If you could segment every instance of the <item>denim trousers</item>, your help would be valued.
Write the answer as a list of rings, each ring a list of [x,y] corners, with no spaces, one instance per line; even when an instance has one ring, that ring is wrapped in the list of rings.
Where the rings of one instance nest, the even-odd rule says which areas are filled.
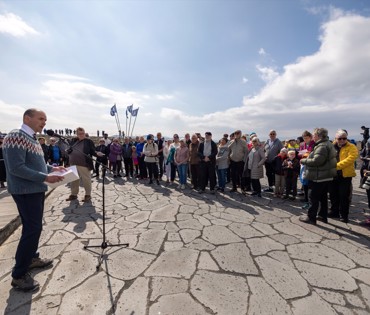
[[[26,194],[13,194],[12,196],[17,206],[19,214],[21,218],[22,226],[22,234],[16,251],[15,260],[16,262],[12,272],[12,278],[20,278],[27,272],[33,258],[37,258],[38,256],[37,250],[42,229],[42,221],[44,208],[45,192],[40,193]]]
[[[223,189],[225,188],[227,172],[227,168],[223,169],[217,169],[218,182],[218,186]]]
[[[187,166],[189,165],[185,164],[180,164],[182,165],[177,165],[179,176],[179,180],[180,184],[184,184],[185,186],[187,179]]]

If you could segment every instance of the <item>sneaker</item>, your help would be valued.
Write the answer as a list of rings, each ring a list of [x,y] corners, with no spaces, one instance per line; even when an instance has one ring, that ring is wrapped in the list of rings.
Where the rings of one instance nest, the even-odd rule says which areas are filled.
[[[185,189],[185,185],[183,183],[180,188],[183,189]]]
[[[290,196],[289,198],[290,200],[295,201],[296,199],[296,197],[294,196]]]
[[[341,216],[340,221],[345,223],[349,223],[349,221],[348,217],[342,217]]]
[[[198,192],[200,194],[204,193],[205,191],[206,190],[199,189]]]
[[[285,200],[290,198],[289,197],[289,196],[284,195],[284,196],[281,198]]]
[[[38,289],[39,287],[39,283],[35,280],[34,280],[30,274],[31,273],[26,273],[25,275],[20,278],[13,278],[11,284],[16,290],[26,291],[33,291]]]
[[[232,188],[230,191],[230,193],[237,192],[237,189],[236,188]]]
[[[91,201],[91,196],[89,195],[85,195],[84,199],[81,201],[86,202]]]
[[[300,208],[304,209],[304,210],[309,208],[310,204],[308,203],[306,203]]]
[[[52,265],[53,264],[53,260],[49,259],[33,258],[31,263],[29,267],[29,269],[40,268],[45,268]]]
[[[66,200],[66,201],[70,201],[78,199],[77,198],[77,196],[75,195],[70,195]]]
[[[215,194],[215,190],[213,189],[214,190],[210,190],[211,195],[212,194]]]
[[[271,187],[264,189],[263,192],[273,192],[273,188]]]
[[[308,215],[303,215],[299,217],[299,221],[309,224],[317,225],[316,224],[316,220],[311,219]]]
[[[179,189],[181,189],[181,184],[180,184],[176,187]]]

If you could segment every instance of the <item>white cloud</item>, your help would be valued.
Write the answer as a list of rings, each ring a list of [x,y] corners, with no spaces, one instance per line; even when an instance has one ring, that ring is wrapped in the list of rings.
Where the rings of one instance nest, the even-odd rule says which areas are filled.
[[[156,95],[156,98],[159,100],[165,101],[167,100],[171,100],[175,97],[172,95]]]
[[[242,83],[245,84],[249,81],[247,78],[243,77],[242,79]]]
[[[271,82],[279,76],[279,74],[275,69],[274,67],[264,67],[260,65],[257,65],[256,68],[260,75],[261,79],[267,83]]]
[[[266,55],[266,53],[264,49],[265,48],[260,48],[258,52],[259,55]]]
[[[23,21],[22,18],[12,13],[5,13],[4,15],[0,15],[0,33],[4,33],[9,34],[16,37],[22,37],[28,35],[39,35],[40,33]]]
[[[61,73],[47,73],[49,74],[45,74],[45,76],[60,80],[83,81],[90,81],[89,79],[77,76]]]

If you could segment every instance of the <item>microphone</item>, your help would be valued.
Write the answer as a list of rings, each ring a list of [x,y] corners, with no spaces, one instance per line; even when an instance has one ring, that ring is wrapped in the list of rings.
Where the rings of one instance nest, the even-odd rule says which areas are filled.
[[[46,134],[52,137],[56,137],[62,140],[67,140],[66,138],[56,133],[51,129],[50,129],[46,131]]]

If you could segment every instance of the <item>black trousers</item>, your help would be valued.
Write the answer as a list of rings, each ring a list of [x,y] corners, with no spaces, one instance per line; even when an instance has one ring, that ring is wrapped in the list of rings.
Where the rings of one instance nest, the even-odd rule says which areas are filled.
[[[368,207],[370,210],[370,189],[366,190],[368,201]]]
[[[107,163],[108,163],[107,159],[102,159],[104,160],[98,159],[97,160],[95,163],[95,174],[96,174],[98,178],[99,176],[99,172],[100,166],[102,166],[102,170],[104,173],[107,167]],[[105,172],[102,176],[104,177]]]
[[[253,187],[253,192],[261,193],[261,187],[260,180],[258,179],[251,179],[252,189]]]
[[[216,172],[215,163],[208,161],[210,162],[200,162],[200,188],[201,190],[205,190],[206,185],[207,186],[209,180],[210,191],[215,189],[216,181]]]
[[[266,175],[268,180],[268,186],[270,187],[274,186],[275,182],[275,175],[273,167],[271,163],[267,162],[265,162]]]
[[[42,230],[42,221],[44,208],[45,192],[40,193],[26,194],[14,194],[12,196],[17,206],[22,222],[22,234],[16,251],[15,260],[16,262],[12,272],[12,278],[20,278],[27,272],[33,258],[37,258],[39,255],[37,252],[39,241]]]
[[[199,188],[200,184],[199,175],[199,164],[192,164],[190,165],[191,173],[191,182],[194,188],[195,189]]]
[[[324,182],[313,182],[312,181],[310,189],[311,188],[309,195],[310,205],[308,209],[308,215],[311,220],[316,221],[316,217],[318,213],[319,205],[320,207],[320,211],[319,215],[323,217],[323,218],[327,218],[328,208],[328,192],[330,181],[326,181]]]
[[[291,192],[293,197],[296,197],[297,193],[297,177],[295,176],[291,177],[286,177],[286,191],[285,195],[288,196]]]
[[[132,158],[124,158],[125,175],[128,177],[129,176],[133,177],[133,162]]]
[[[243,191],[245,189],[243,180],[242,182],[242,177],[244,166],[244,162],[242,161],[237,162],[231,161],[230,162],[231,177],[233,189],[236,189],[238,185],[239,186],[240,186]]]
[[[351,193],[352,187],[352,177],[343,177],[341,176],[334,179],[331,183],[329,188],[331,205],[331,212],[335,215],[339,215],[343,218],[347,219],[349,214],[350,200]]]
[[[171,175],[170,178],[172,183],[175,179],[177,170],[177,165],[173,162],[171,162],[170,166],[171,168]],[[168,167],[169,165],[165,166]]]
[[[158,178],[158,167],[156,162],[145,162],[148,170],[149,175],[149,179],[152,180],[153,180],[153,174],[156,181]]]
[[[141,179],[146,178],[147,178],[147,170],[146,165],[144,160],[145,156],[142,156],[138,158],[139,164],[139,174],[140,172],[139,176]]]

